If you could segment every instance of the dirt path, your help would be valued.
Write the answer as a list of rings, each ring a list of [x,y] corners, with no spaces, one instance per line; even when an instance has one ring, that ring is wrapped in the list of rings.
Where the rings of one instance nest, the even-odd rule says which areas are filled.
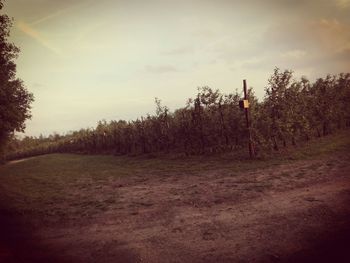
[[[19,163],[24,162],[31,159],[36,158],[34,157],[29,157],[27,158],[20,159],[16,160],[10,161],[6,164],[9,165]]]
[[[350,161],[333,156],[318,160],[300,161],[254,172],[232,174],[228,171],[204,172],[196,175],[172,174],[165,176],[149,175],[145,174],[122,179],[111,179],[97,185],[87,178],[69,186],[68,199],[64,202],[53,204],[48,208],[55,216],[48,220],[33,216],[31,220],[33,227],[27,244],[37,244],[35,250],[39,256],[31,255],[38,261],[55,257],[57,261],[94,262],[311,262],[319,261],[349,262],[350,255],[345,253],[350,240]],[[91,207],[102,207],[97,214]],[[62,215],[58,221],[56,215]]]

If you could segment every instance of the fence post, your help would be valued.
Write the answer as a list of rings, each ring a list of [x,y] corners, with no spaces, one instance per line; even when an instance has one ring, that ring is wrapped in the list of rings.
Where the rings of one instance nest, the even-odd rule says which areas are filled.
[[[250,118],[249,105],[249,100],[247,90],[247,84],[245,79],[244,78],[243,83],[244,99],[248,104],[243,106],[244,107],[246,122],[246,126],[248,131],[249,137],[249,152],[250,158],[254,158],[255,156],[255,152],[252,138],[251,129]]]

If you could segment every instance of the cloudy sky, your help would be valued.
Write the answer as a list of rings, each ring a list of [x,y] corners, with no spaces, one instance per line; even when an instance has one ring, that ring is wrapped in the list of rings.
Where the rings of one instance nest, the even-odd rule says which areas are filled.
[[[32,108],[33,117],[27,124],[26,134],[36,136],[53,132],[63,133],[72,130],[95,126],[98,120],[124,119],[129,120],[154,111],[154,97],[159,97],[172,110],[185,104],[186,99],[194,95],[197,87],[207,85],[226,93],[241,89],[242,79],[246,78],[249,85],[253,87],[258,97],[262,98],[267,80],[275,67],[294,70],[296,78],[305,75],[311,80],[329,73],[350,72],[350,0],[244,0],[217,0],[213,1],[199,0],[146,0],[7,0],[2,11],[15,19],[11,40],[22,50],[17,61],[19,76],[36,98]]]

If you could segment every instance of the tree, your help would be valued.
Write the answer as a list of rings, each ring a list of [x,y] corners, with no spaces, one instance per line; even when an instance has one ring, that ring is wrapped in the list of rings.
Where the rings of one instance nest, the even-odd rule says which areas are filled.
[[[286,70],[281,73],[279,68],[275,68],[274,72],[268,81],[268,87],[266,88],[265,105],[270,113],[269,115],[270,119],[270,136],[273,142],[273,146],[275,150],[279,149],[277,141],[280,140],[282,141],[284,146],[286,146],[286,137],[289,132],[287,118],[286,91],[290,88],[292,76],[292,71]]]
[[[108,122],[100,121],[95,128],[84,129],[60,136],[56,134],[48,137],[29,137],[19,140],[10,134],[11,140],[7,147],[6,156],[8,160],[43,154],[57,152],[107,154],[125,155],[175,153],[183,153],[187,156],[194,154],[206,154],[240,150],[246,144],[248,139],[244,116],[238,106],[241,96],[237,91],[229,94],[223,94],[206,86],[199,88],[194,98],[189,98],[185,106],[172,112],[156,98],[156,110],[155,115],[148,114],[134,121],[121,120]],[[280,71],[277,67],[269,80],[264,100],[259,102],[252,89],[248,89],[249,104],[251,117],[251,131],[255,149],[260,157],[274,149],[279,150],[282,146],[296,145],[303,142],[350,126],[350,74],[340,74],[336,76],[328,76],[313,83],[303,77],[299,81],[294,79],[291,70]]]
[[[22,80],[16,77],[16,65],[14,61],[18,56],[19,50],[14,44],[9,42],[10,29],[12,25],[12,20],[6,15],[0,15],[0,157],[1,157],[7,140],[12,136],[15,131],[19,132],[23,132],[25,128],[25,120],[31,118],[30,105],[34,99],[33,95],[25,88]],[[0,10],[2,9],[4,1],[0,0]]]

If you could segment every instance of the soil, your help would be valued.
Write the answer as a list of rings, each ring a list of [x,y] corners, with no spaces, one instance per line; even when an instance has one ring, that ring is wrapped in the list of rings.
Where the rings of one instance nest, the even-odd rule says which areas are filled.
[[[219,171],[208,171],[197,174],[187,174],[175,173],[164,176],[145,174],[116,179],[112,178],[97,185],[87,178],[70,187],[67,195],[72,197],[70,202],[59,202],[49,205],[50,214],[45,216],[35,213],[28,215],[19,215],[12,211],[0,211],[0,262],[180,262],[350,262],[350,161],[333,155],[316,160],[296,161],[262,170],[234,173]],[[78,208],[74,203],[79,201],[79,205],[87,201],[86,208]],[[91,210],[91,206],[99,207],[98,212]]]

